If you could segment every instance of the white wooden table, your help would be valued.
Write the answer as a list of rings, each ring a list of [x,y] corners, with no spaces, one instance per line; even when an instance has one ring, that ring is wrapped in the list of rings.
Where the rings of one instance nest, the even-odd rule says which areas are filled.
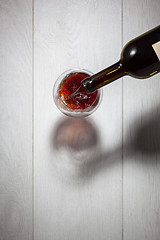
[[[57,77],[66,70],[75,67],[85,68],[95,73],[119,60],[119,56],[123,45],[131,39],[160,24],[160,0],[112,0],[65,0],[0,0],[0,168],[0,240],[126,240],[160,240],[160,74],[155,76],[148,80],[141,81],[126,77],[111,84],[103,89],[103,100],[100,107],[93,115],[77,123],[74,119],[67,119],[56,107],[52,98],[52,89]]]

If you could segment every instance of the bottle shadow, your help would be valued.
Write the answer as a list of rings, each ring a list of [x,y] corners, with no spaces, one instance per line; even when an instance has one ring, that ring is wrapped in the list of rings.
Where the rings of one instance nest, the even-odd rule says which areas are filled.
[[[152,164],[153,162],[148,158],[146,157],[151,157],[156,156],[160,154],[160,106],[155,107],[157,108],[151,110],[147,113],[143,114],[143,116],[136,119],[135,120],[132,124],[131,131],[134,132],[134,137],[130,137],[129,133],[126,139],[126,144],[125,142],[126,151],[128,151],[132,154],[136,153],[134,152],[140,153],[146,156],[145,161]],[[128,143],[127,139],[132,139]],[[143,119],[143,123],[141,123],[141,119]],[[133,127],[133,131],[132,130]]]
[[[122,143],[115,147],[114,151],[106,148],[106,152],[102,151],[100,138],[95,123],[89,119],[82,119],[70,118],[66,117],[61,119],[54,128],[51,137],[51,143],[54,154],[54,165],[57,172],[60,177],[68,181],[70,179],[72,183],[74,179],[76,181],[88,180],[92,177],[109,169],[119,163],[122,159]],[[137,117],[131,125],[127,135],[123,144],[123,149],[126,154],[131,157],[137,154],[143,154],[143,158],[145,162],[150,164],[154,164],[153,157],[160,154],[160,116],[159,107],[156,108],[140,117]],[[134,136],[130,136],[130,132],[134,133]],[[156,163],[159,159],[160,162],[160,158],[156,158]],[[136,159],[142,159],[141,157]],[[143,118],[143,121],[140,120]]]

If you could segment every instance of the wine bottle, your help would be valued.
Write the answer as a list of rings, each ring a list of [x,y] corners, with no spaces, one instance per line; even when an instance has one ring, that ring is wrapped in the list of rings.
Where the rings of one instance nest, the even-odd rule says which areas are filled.
[[[135,78],[142,79],[150,77],[159,72],[160,72],[160,25],[155,28],[132,40],[126,44],[122,51],[120,59],[118,62],[96,74],[86,78],[81,82],[86,92],[90,93],[95,91],[95,90],[104,86],[126,75],[128,75]]]

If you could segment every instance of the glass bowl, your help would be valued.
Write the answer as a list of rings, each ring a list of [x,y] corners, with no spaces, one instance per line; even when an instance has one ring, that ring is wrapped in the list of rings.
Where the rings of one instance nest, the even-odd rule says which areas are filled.
[[[99,106],[101,102],[102,98],[102,89],[98,89],[97,92],[96,98],[94,100],[92,104],[87,107],[83,109],[74,109],[70,107],[66,104],[65,103],[60,94],[60,89],[65,79],[66,82],[66,80],[71,74],[78,73],[86,74],[89,76],[93,75],[93,73],[89,71],[84,69],[75,68],[66,71],[59,76],[54,85],[53,90],[53,95],[54,101],[59,110],[66,115],[72,117],[77,117],[79,118],[88,116],[94,112]]]

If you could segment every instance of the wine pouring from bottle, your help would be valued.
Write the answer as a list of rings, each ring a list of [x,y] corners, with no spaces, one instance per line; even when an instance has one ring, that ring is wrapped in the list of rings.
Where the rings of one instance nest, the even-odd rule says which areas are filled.
[[[135,78],[141,79],[150,77],[159,72],[160,72],[160,25],[155,28],[132,40],[127,44],[125,46],[122,51],[121,56],[119,61],[111,66],[95,74],[90,77],[85,78],[82,82],[82,84],[86,92],[90,93],[95,91],[95,90],[104,86],[126,75],[129,75]]]

